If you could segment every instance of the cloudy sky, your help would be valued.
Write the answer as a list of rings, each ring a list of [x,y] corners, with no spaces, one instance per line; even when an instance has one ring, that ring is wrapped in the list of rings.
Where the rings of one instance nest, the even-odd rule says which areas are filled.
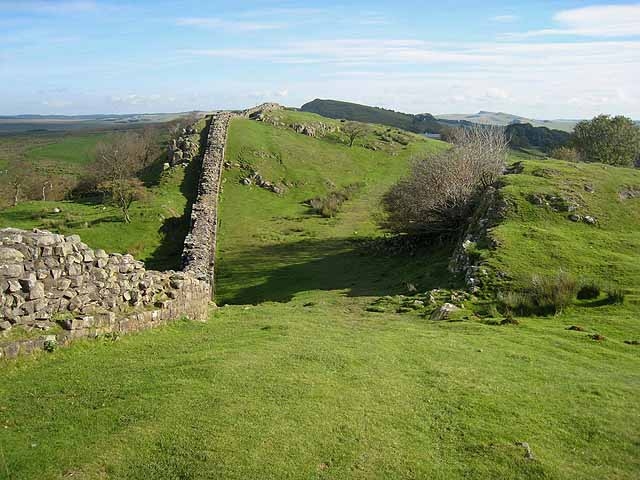
[[[624,114],[640,119],[640,2],[601,3],[588,1],[538,0],[525,1],[477,0],[316,1],[229,0],[187,1],[143,0],[0,0],[0,114],[38,113],[53,114],[163,112],[221,108],[243,108],[266,100],[297,106],[316,97],[342,99],[416,113],[467,113],[481,110],[504,111],[537,118],[584,118],[600,113]]]

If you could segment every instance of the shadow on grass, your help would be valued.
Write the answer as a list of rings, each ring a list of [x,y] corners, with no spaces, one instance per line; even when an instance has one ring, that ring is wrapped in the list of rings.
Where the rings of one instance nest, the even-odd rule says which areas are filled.
[[[221,255],[218,262],[216,283],[218,303],[255,304],[267,301],[288,302],[298,293],[315,290],[345,290],[348,296],[376,296],[407,293],[407,284],[411,282],[420,292],[435,288],[449,288],[461,286],[461,281],[447,270],[451,249],[447,247],[424,248],[413,255],[386,255],[371,251],[365,242],[346,239],[329,240],[307,240],[291,243],[265,246],[228,256]]]
[[[179,270],[181,266],[184,241],[189,231],[192,206],[197,198],[199,178],[202,164],[202,154],[192,160],[185,168],[184,178],[180,186],[180,192],[188,200],[182,216],[165,219],[159,230],[162,236],[162,241],[158,247],[146,261],[147,268],[157,270]],[[200,134],[200,152],[204,152],[206,148],[210,119]]]

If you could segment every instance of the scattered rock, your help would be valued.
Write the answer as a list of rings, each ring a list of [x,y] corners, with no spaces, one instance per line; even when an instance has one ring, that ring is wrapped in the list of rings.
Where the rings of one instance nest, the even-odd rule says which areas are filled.
[[[593,334],[589,336],[592,340],[597,341],[604,341],[605,339],[605,337],[603,335],[599,334]]]
[[[516,442],[515,445],[521,447],[525,450],[525,458],[529,460],[534,460],[535,458],[530,446],[527,442]]]
[[[567,327],[567,330],[574,331],[584,332],[585,330],[583,327],[575,325],[574,325]]]
[[[517,161],[519,162],[516,162],[511,165],[505,167],[503,172],[505,175],[514,174],[518,174],[522,173],[524,169],[524,165],[521,161]]]
[[[636,346],[640,345],[640,341],[636,340],[625,340],[624,343],[628,345],[631,345]]]
[[[640,186],[635,186],[633,187],[627,187],[619,192],[618,194],[620,199],[624,201],[625,200],[627,200],[635,198],[640,198]]]
[[[568,216],[569,220],[570,220],[573,222],[579,222],[583,219],[582,218],[580,215],[576,214],[572,214]]]
[[[450,318],[451,314],[460,310],[460,308],[450,303],[445,303],[438,309],[437,309],[431,314],[430,319],[436,321],[446,320],[446,319]]]
[[[598,222],[596,218],[592,216],[587,215],[583,217],[583,222],[590,225],[596,225]]]

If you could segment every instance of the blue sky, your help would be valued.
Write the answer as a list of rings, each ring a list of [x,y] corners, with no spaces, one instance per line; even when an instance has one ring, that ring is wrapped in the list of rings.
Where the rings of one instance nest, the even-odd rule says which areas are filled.
[[[624,114],[640,119],[640,2],[540,1],[376,1],[291,1],[249,0],[224,1],[0,0],[0,114],[38,113],[55,114],[162,112],[223,108],[242,108],[268,100],[296,107],[316,97],[342,99],[416,113],[468,113],[480,110],[505,111],[537,118],[584,118],[600,113]]]

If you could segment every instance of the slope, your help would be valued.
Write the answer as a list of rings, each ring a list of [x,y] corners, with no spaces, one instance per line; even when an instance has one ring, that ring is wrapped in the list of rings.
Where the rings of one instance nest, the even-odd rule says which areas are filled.
[[[381,255],[366,256],[367,242],[382,234],[375,221],[381,196],[392,183],[406,172],[410,158],[446,147],[446,144],[394,129],[371,125],[366,135],[350,149],[338,130],[340,123],[310,113],[279,111],[270,113],[263,123],[242,119],[233,120],[230,130],[227,153],[228,167],[225,171],[220,205],[222,222],[218,244],[218,302],[253,303],[265,300],[289,300],[296,292],[317,289],[344,289],[356,294],[379,294],[406,289],[403,283],[416,282],[426,287],[434,283],[434,277],[446,276],[446,255],[432,265],[419,265]],[[313,211],[305,202],[315,197],[323,197],[351,185],[356,192],[333,218],[324,218]],[[279,184],[284,191],[281,196],[254,185],[243,185],[241,180],[256,171],[266,180]],[[318,133],[315,138],[294,132],[292,125],[303,126]]]
[[[408,114],[385,109],[352,103],[333,100],[326,100],[316,99],[300,107],[302,111],[315,113],[329,118],[350,120],[385,125],[394,127],[417,133],[438,133],[442,130],[442,126],[434,117],[427,113],[418,115]]]

